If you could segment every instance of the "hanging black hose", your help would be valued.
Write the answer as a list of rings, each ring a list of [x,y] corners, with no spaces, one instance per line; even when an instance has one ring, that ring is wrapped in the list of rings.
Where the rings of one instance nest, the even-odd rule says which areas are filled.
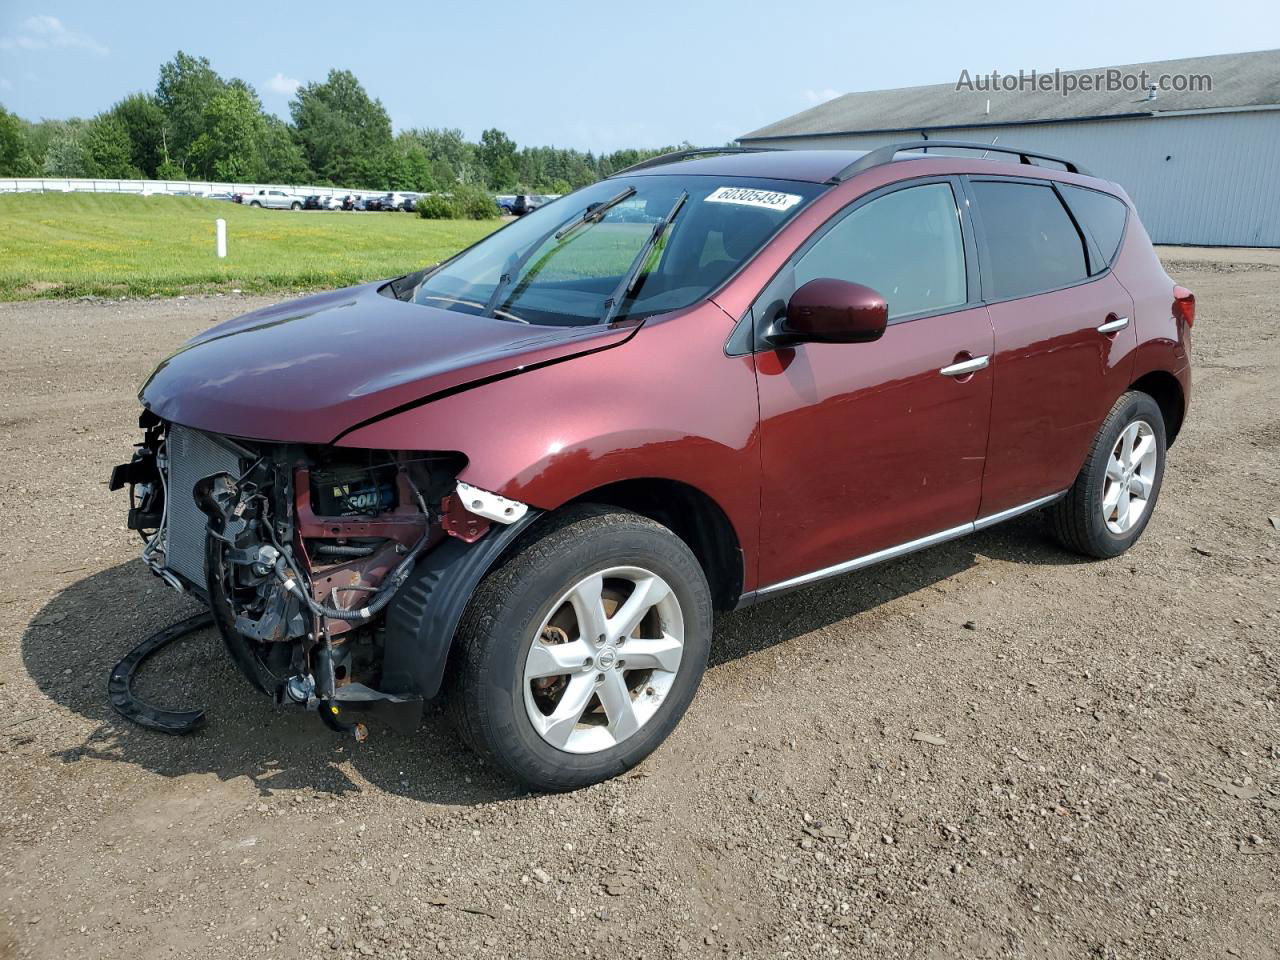
[[[143,663],[163,648],[189,634],[214,625],[213,613],[205,610],[154,633],[137,646],[115,665],[109,677],[108,694],[113,709],[123,717],[144,727],[173,735],[187,734],[202,726],[206,715],[202,709],[180,711],[166,710],[152,706],[135,697],[131,689],[134,676]]]
[[[376,548],[372,546],[329,544],[317,544],[311,548],[316,555],[358,558],[368,557],[374,553]]]

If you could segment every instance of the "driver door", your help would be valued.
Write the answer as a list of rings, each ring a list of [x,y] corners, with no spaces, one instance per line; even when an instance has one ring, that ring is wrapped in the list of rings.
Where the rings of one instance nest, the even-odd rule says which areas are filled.
[[[888,302],[889,324],[879,341],[858,344],[807,343],[757,352],[763,477],[759,583],[764,594],[850,570],[903,551],[967,532],[979,509],[991,410],[993,331],[986,307],[981,305],[974,244],[955,177],[898,183],[863,197],[817,231],[770,284],[753,307],[757,329],[764,331],[782,315],[793,291],[810,280],[829,276],[874,288]]]

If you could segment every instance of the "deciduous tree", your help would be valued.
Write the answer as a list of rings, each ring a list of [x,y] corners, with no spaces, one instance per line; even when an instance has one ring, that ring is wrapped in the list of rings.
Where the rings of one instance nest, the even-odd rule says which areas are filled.
[[[494,127],[483,131],[478,151],[479,157],[487,173],[488,187],[497,190],[513,189],[516,185],[517,179],[516,158],[517,146],[506,133]]]
[[[27,177],[36,175],[38,171],[30,153],[25,129],[20,119],[0,106],[0,175],[7,176]]]
[[[167,135],[165,114],[154,97],[144,93],[136,93],[128,96],[114,105],[108,113],[123,125],[129,138],[131,163],[146,177],[154,177],[159,167],[167,157]]]
[[[205,112],[211,101],[226,88],[226,84],[211,66],[207,58],[197,57],[178,51],[173,60],[161,65],[156,92],[156,100],[166,116],[172,140],[169,145],[170,156],[180,163],[184,163],[191,146],[205,129]]]
[[[369,96],[352,72],[332,69],[324,82],[309,83],[300,87],[290,107],[294,125],[311,169],[321,178],[334,184],[373,188],[382,187],[387,155],[392,143],[392,131],[389,116],[380,101]]]
[[[265,175],[262,155],[266,126],[258,99],[247,85],[229,85],[209,102],[203,116],[204,130],[189,149],[189,161],[193,172],[205,179],[229,181],[258,181]]]
[[[109,112],[95,118],[86,126],[82,141],[85,164],[85,176],[115,179],[137,179],[142,173],[132,164],[132,147],[127,126],[117,117]]]

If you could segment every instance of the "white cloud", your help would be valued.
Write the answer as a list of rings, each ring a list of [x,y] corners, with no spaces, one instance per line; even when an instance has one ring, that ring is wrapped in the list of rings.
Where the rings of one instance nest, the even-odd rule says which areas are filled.
[[[296,93],[301,84],[300,80],[286,76],[281,72],[277,72],[266,84],[267,89],[274,93],[286,96],[291,96]]]
[[[820,90],[808,89],[803,92],[803,98],[812,105],[818,105],[826,102],[839,96],[839,92],[831,88],[825,88]]]
[[[57,17],[46,15],[26,17],[17,33],[0,38],[0,49],[35,51],[51,49],[75,49],[84,50],[100,56],[105,56],[110,52],[108,48],[90,36],[69,30]]]

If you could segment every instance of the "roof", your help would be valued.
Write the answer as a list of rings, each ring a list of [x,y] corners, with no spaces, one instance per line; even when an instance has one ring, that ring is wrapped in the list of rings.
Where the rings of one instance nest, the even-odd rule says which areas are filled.
[[[847,94],[739,137],[742,142],[762,139],[894,131],[914,131],[952,127],[986,126],[1129,116],[1155,116],[1171,112],[1232,109],[1280,105],[1280,50],[1266,50],[1062,72],[1065,78],[1116,70],[1131,74],[1147,73],[1154,84],[1162,74],[1206,74],[1212,78],[1212,90],[1160,90],[1153,101],[1140,91],[1073,90],[1068,97],[1058,90],[1004,90],[956,89],[957,83],[950,83]],[[971,78],[975,87],[982,83],[985,76]]]
[[[617,175],[626,177],[671,174],[717,176],[737,176],[822,183],[865,154],[863,150],[763,150],[743,153],[713,155],[673,161],[629,172],[623,171]]]

